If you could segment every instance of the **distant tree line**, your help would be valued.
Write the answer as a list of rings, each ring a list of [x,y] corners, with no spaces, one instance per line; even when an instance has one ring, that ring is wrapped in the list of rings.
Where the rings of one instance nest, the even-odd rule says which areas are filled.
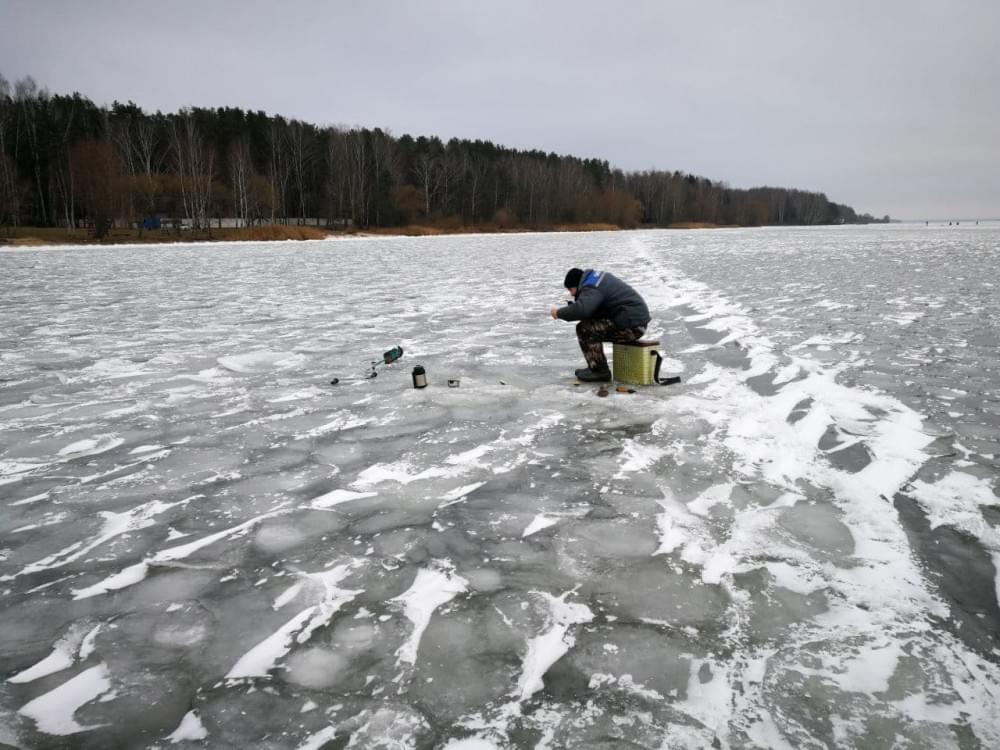
[[[623,227],[685,223],[794,225],[867,222],[875,219],[831,202],[821,193],[765,187],[744,190],[678,171],[622,172],[602,160],[510,149],[486,141],[395,136],[378,128],[320,126],[239,108],[187,108],[174,113],[147,113],[133,103],[98,106],[81,94],[52,95],[28,77],[11,84],[0,74],[0,226],[91,226],[99,236],[116,222],[140,224],[146,217],[182,217],[191,227],[206,227],[221,217],[235,217],[241,225],[319,221],[326,225],[391,226],[428,222],[505,227],[607,222]]]

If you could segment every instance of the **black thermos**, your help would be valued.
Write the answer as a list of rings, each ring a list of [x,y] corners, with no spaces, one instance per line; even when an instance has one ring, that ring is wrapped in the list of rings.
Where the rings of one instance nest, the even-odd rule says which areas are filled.
[[[423,388],[427,386],[427,379],[425,369],[420,365],[418,365],[413,368],[412,374],[413,384],[414,388]]]

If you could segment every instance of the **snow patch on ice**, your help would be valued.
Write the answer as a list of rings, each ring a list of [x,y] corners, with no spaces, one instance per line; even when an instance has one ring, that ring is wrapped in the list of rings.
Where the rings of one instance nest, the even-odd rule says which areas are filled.
[[[486,481],[481,481],[459,487],[445,493],[441,497],[441,502],[438,507],[443,508],[459,502],[463,500],[470,494],[486,484]]]
[[[624,443],[618,472],[614,476],[615,480],[624,478],[626,474],[645,470],[652,466],[660,459],[668,454],[667,450],[661,447],[643,444],[634,439],[626,439]]]
[[[86,456],[97,455],[112,449],[124,443],[125,439],[113,434],[111,435],[104,435],[77,441],[70,444],[58,451],[58,456],[66,458],[75,458]]]
[[[81,725],[74,720],[74,713],[82,706],[98,698],[111,690],[110,674],[106,665],[102,663],[81,673],[54,689],[34,699],[20,709],[19,713],[34,720],[39,730],[51,735],[68,735],[97,728],[105,725]]]
[[[995,571],[994,586],[998,601],[1000,601],[1000,530],[986,519],[982,511],[982,506],[994,506],[1000,503],[1000,498],[994,493],[991,481],[960,471],[952,471],[937,481],[930,483],[920,480],[914,480],[908,489],[908,494],[912,495],[926,513],[931,529],[944,525],[950,525],[976,538],[991,555]]]
[[[150,566],[179,560],[185,558],[203,548],[223,539],[241,536],[261,521],[287,512],[283,504],[272,511],[257,516],[237,525],[196,540],[187,544],[169,548],[156,553],[142,561],[106,578],[91,586],[73,591],[74,599],[84,599],[128,587],[142,581],[146,576]]]
[[[366,489],[381,483],[391,481],[401,484],[408,484],[416,481],[437,478],[456,476],[459,472],[455,470],[433,467],[418,471],[408,462],[402,461],[386,464],[374,464],[361,472],[351,486],[360,489]]]
[[[908,493],[916,499],[927,514],[929,524],[932,529],[942,525],[951,525],[964,530],[978,537],[982,537],[985,530],[992,528],[982,515],[981,506],[1000,505],[1000,498],[994,493],[992,484],[989,480],[961,471],[951,471],[936,482],[926,482],[918,479],[911,482]]]
[[[573,626],[593,621],[594,614],[585,604],[569,603],[565,600],[573,591],[566,592],[559,597],[543,592],[534,591],[533,594],[541,599],[547,606],[548,611],[546,629],[538,635],[529,639],[516,692],[517,697],[522,701],[526,700],[544,687],[543,676],[575,643],[575,636],[570,632]]]
[[[309,507],[316,509],[328,509],[337,505],[355,500],[378,496],[376,492],[354,492],[349,490],[337,489],[319,496],[310,501]]]
[[[334,419],[330,421],[296,436],[298,440],[317,437],[333,432],[339,432],[371,424],[373,420],[371,418],[359,417],[349,412],[346,412],[339,415]]]
[[[500,750],[500,747],[487,739],[479,737],[472,737],[456,740],[452,740],[442,747],[442,750]]]
[[[3,478],[0,484],[5,484],[14,482],[19,480],[23,474],[27,473],[39,468],[43,468],[51,464],[40,462],[17,461],[9,459],[0,459],[0,478]],[[24,504],[35,501],[30,499],[15,503],[11,505]],[[37,495],[35,499],[41,499]]]
[[[299,745],[297,750],[320,750],[337,737],[337,728],[333,726],[328,726],[308,736],[303,744]]]
[[[545,514],[537,514],[525,529],[522,534],[522,539],[530,536],[537,532],[554,525],[560,520],[559,517]]]
[[[437,561],[430,567],[420,569],[414,581],[406,592],[390,600],[402,604],[405,616],[413,623],[413,632],[404,644],[397,651],[398,661],[415,664],[420,642],[424,631],[428,625],[435,609],[451,600],[456,596],[467,591],[468,581],[455,573],[453,565],[447,561]]]
[[[98,625],[88,631],[86,623],[71,626],[68,632],[54,644],[52,652],[46,657],[32,666],[10,677],[7,681],[15,684],[26,683],[33,681],[73,666],[78,660],[82,661],[88,658],[92,652],[95,638],[102,626]]]
[[[705,490],[696,498],[688,504],[688,508],[691,512],[701,516],[707,516],[711,508],[716,505],[728,503],[730,496],[735,485],[731,483],[723,483],[710,487]]]
[[[170,742],[175,744],[180,742],[189,741],[200,741],[208,738],[208,732],[202,723],[198,714],[194,711],[188,711],[184,716],[176,729],[167,738]]]
[[[171,503],[155,501],[138,506],[128,511],[120,513],[105,511],[98,513],[104,520],[103,526],[100,532],[89,540],[80,540],[59,551],[26,566],[16,576],[26,575],[45,570],[61,567],[81,558],[92,550],[121,535],[143,529],[156,524],[155,517],[173,508],[186,503],[192,498],[186,499]]]
[[[341,589],[338,585],[356,567],[356,563],[346,563],[322,572],[302,574],[305,585],[318,592],[320,601],[295,615],[280,628],[242,656],[226,675],[227,679],[234,679],[266,676],[291,649],[294,642],[302,644],[307,642],[315,630],[328,624],[343,605],[353,600],[362,590]]]
[[[107,577],[94,585],[80,589],[73,589],[74,599],[78,600],[100,595],[119,590],[137,584],[147,577],[150,565],[145,562],[140,562]]]
[[[243,374],[259,373],[273,370],[290,368],[303,364],[305,359],[302,355],[298,355],[291,352],[277,352],[265,350],[264,350],[217,358],[218,364],[228,370]]]
[[[11,507],[32,504],[50,498],[50,492],[44,492],[18,501],[13,502],[9,504]],[[2,473],[1,469],[0,473]]]

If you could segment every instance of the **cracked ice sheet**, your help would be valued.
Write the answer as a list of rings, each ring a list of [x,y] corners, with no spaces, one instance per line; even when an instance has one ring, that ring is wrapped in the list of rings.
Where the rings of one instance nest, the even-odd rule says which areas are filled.
[[[121,533],[56,570],[43,569],[7,582],[0,610],[5,633],[33,632],[18,668],[51,667],[108,649],[157,674],[221,731],[235,731],[216,704],[262,701],[261,734],[295,717],[291,746],[322,734],[362,748],[379,726],[404,726],[405,742],[438,746],[460,736],[445,711],[450,687],[469,693],[481,686],[461,673],[421,683],[431,665],[419,658],[400,675],[392,611],[429,556],[448,556],[469,590],[434,608],[416,648],[471,630],[475,663],[514,665],[495,702],[517,696],[529,640],[548,634],[549,623],[515,622],[517,605],[591,579],[614,595],[598,608],[586,587],[579,600],[595,617],[565,632],[574,642],[543,672],[542,685],[562,659],[583,674],[578,702],[544,686],[480,739],[504,747],[507,730],[535,732],[542,747],[573,747],[608,729],[639,746],[721,746],[859,745],[853,722],[870,715],[898,734],[917,726],[929,738],[953,725],[985,746],[995,743],[997,671],[946,629],[926,627],[946,612],[900,531],[898,515],[876,495],[912,483],[929,518],[973,534],[970,543],[989,549],[990,538],[973,533],[989,504],[975,502],[939,467],[911,479],[926,457],[919,416],[939,437],[933,454],[959,453],[986,486],[996,487],[994,418],[994,340],[979,322],[996,313],[995,293],[974,286],[990,275],[990,233],[947,258],[974,292],[963,297],[947,275],[934,279],[935,294],[885,294],[885,284],[928,283],[914,275],[930,256],[917,232],[879,228],[878,236],[907,238],[906,248],[879,244],[874,231],[817,229],[340,241],[313,245],[61,250],[0,255],[0,263],[22,326],[4,355],[0,426],[20,438],[0,451],[6,530],[27,529],[0,542],[0,565],[10,574],[59,552],[61,561],[95,538],[95,513],[120,514],[145,503],[181,501],[195,486],[205,499],[155,515],[153,524]],[[581,259],[619,274],[647,296],[672,371],[691,373],[680,386],[602,399],[564,384],[580,355],[570,329],[543,315],[564,274]],[[273,692],[217,684],[239,656],[224,649],[225,633],[190,613],[210,610],[224,629],[236,612],[263,610],[278,621],[257,643],[314,602],[296,570],[318,570],[353,554],[379,561],[359,572],[351,588],[366,589],[300,644],[305,618],[278,666],[331,637],[343,649],[327,659],[352,686],[349,702],[337,686],[321,690],[329,717]],[[637,629],[649,632],[642,648],[684,650],[673,692],[623,675],[629,637]],[[81,575],[113,594],[87,603],[105,626],[86,649],[62,643],[67,628],[45,628],[71,616]],[[122,636],[140,604],[179,632],[205,634],[166,657],[148,637],[139,648]],[[385,368],[376,380],[349,384],[370,356],[397,343],[429,369],[433,387],[414,391],[406,364]],[[627,518],[649,558],[609,556],[576,532],[617,528]],[[870,466],[853,473],[831,465],[831,450],[817,447],[830,427],[840,442],[872,453]],[[644,583],[672,594],[678,607],[652,614],[613,603]],[[779,688],[808,669],[821,703],[839,715],[831,732],[819,713]],[[490,306],[468,306],[468,289],[484,275],[513,281],[497,287]],[[923,322],[902,327],[891,318],[926,308],[944,335],[929,343]],[[589,511],[547,532],[521,536],[533,518],[552,519],[577,506]],[[256,543],[249,521],[281,525],[282,550]],[[720,337],[716,344],[694,346],[687,328],[701,323]],[[412,707],[419,687],[435,731],[426,734]],[[411,508],[447,499],[433,526]],[[182,725],[183,712],[155,719],[163,738]],[[500,598],[511,622],[479,624]],[[192,682],[188,664],[195,651],[212,674]],[[11,259],[43,264],[48,286],[29,287],[37,273]],[[151,467],[120,468],[162,449],[172,451]],[[590,652],[593,626],[617,651]],[[102,719],[129,725],[126,701]],[[747,387],[757,375],[777,393],[764,397]],[[69,514],[61,525],[40,526],[54,511]],[[599,721],[628,702],[613,728]],[[436,387],[451,376],[462,376],[462,389]],[[392,278],[374,271],[388,262],[401,268]],[[86,740],[98,745],[112,730],[98,728]],[[372,295],[391,301],[369,316]],[[228,356],[244,373],[216,365]],[[730,497],[706,490],[732,484]],[[388,687],[395,705],[380,708]],[[292,510],[267,516],[281,502]]]

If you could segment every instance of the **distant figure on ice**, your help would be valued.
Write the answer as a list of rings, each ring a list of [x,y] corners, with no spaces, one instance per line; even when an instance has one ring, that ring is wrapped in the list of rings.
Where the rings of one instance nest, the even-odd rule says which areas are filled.
[[[650,321],[650,315],[645,301],[633,288],[610,273],[591,269],[571,268],[565,276],[564,286],[572,295],[575,300],[561,308],[554,306],[550,309],[551,318],[578,322],[576,329],[577,337],[588,367],[574,371],[578,379],[585,382],[609,382],[612,376],[604,351],[603,342],[630,343],[642,338]]]

